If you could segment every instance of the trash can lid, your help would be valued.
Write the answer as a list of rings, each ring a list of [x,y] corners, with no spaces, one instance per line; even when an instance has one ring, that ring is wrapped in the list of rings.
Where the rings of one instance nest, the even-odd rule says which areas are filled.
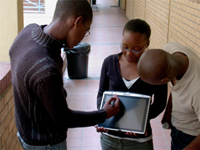
[[[74,49],[87,48],[91,46],[87,43],[84,43],[83,42],[79,43],[76,47],[75,45],[72,49]]]
[[[70,48],[65,48],[65,50],[68,54],[70,51],[70,53],[74,53],[75,55],[75,53],[79,54],[83,54],[91,52],[90,51],[90,45],[88,43],[84,43],[83,42],[79,43],[77,46],[73,46],[75,47],[68,49]]]

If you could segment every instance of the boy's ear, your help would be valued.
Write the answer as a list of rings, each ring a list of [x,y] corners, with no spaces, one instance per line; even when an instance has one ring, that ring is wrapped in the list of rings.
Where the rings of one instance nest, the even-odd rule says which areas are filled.
[[[166,83],[172,80],[170,79],[172,78],[166,77],[165,77],[160,80],[162,83]]]
[[[146,47],[148,47],[150,43],[150,40],[149,40]]]
[[[76,27],[78,27],[81,23],[83,19],[83,17],[82,16],[78,16],[75,20],[74,24],[75,24]]]

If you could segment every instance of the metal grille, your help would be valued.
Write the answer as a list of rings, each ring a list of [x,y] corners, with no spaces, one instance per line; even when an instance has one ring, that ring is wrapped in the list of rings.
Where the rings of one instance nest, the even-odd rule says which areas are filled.
[[[45,13],[45,0],[23,0],[23,7],[24,13]]]

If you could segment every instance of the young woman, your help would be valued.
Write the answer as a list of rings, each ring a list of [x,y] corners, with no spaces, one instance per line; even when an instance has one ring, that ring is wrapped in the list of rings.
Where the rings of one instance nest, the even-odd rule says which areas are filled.
[[[140,134],[136,134],[131,132],[122,132],[107,130],[101,127],[97,128],[97,132],[102,132],[101,137],[101,145],[103,150],[129,150],[136,149],[147,150],[145,149],[151,150],[153,149],[152,134],[152,130],[150,124],[150,120],[158,116],[164,109],[166,104],[167,96],[167,84],[161,85],[151,85],[146,83],[141,80],[138,74],[137,69],[137,64],[140,57],[150,44],[150,40],[151,30],[149,25],[144,20],[138,19],[133,19],[128,21],[124,27],[123,33],[123,37],[122,41],[120,45],[122,51],[120,53],[108,56],[104,61],[102,67],[100,81],[99,89],[97,99],[97,107],[99,110],[102,97],[104,91],[121,91],[138,93],[153,96],[154,98],[152,102],[150,107],[146,131],[144,135]]]

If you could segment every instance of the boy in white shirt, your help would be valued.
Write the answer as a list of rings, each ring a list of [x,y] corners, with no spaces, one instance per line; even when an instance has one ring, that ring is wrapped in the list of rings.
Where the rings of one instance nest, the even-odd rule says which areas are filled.
[[[164,45],[163,49],[152,49],[145,52],[141,57],[138,63],[138,73],[143,81],[148,83],[157,85],[164,84],[170,82],[171,86],[172,106],[172,113],[167,115],[171,115],[171,135],[172,139],[171,144],[171,149],[174,150],[184,149],[185,150],[193,150],[200,149],[200,87],[200,59],[196,53],[190,49],[180,44],[176,43],[169,43]]]

